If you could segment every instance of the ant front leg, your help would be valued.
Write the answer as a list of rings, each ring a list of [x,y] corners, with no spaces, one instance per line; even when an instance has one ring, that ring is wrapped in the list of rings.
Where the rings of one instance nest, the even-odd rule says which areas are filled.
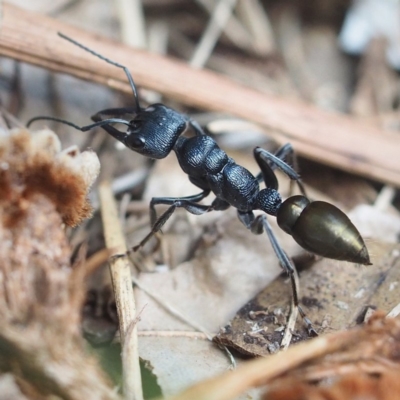
[[[210,191],[205,189],[204,191],[196,195],[175,198],[167,197],[153,198],[150,203],[150,216],[152,228],[148,235],[137,245],[133,247],[133,251],[137,251],[141,247],[155,234],[161,230],[164,225],[173,214],[177,208],[184,208],[190,213],[196,215],[200,215],[212,210],[212,205],[202,205],[197,203],[209,195]],[[167,205],[171,205],[157,220],[157,216],[155,206],[160,204]]]
[[[169,205],[173,205],[175,202],[180,201],[196,203],[200,201],[209,195],[210,191],[209,190],[205,190],[199,194],[183,197],[166,197],[152,198],[150,202],[150,216],[151,226],[154,226],[157,220],[157,214],[155,208],[156,205],[162,205],[160,204]]]
[[[273,154],[259,147],[254,148],[254,156],[261,170],[261,172],[256,177],[258,181],[264,180],[265,183],[270,187],[277,190],[278,186],[276,177],[273,171],[279,169],[288,176],[291,180],[296,182],[303,196],[307,197],[305,190],[299,175],[294,168],[293,168],[285,161],[287,160],[294,165],[296,169],[297,163],[294,151],[290,143],[288,143],[280,148],[275,154]]]
[[[296,273],[295,267],[290,259],[279,243],[267,219],[266,215],[260,215],[256,217],[252,211],[248,212],[244,212],[238,211],[238,219],[245,225],[248,230],[249,228],[253,234],[261,234],[264,230],[267,234],[270,242],[279,262],[280,266],[289,277],[291,282],[293,301],[294,306],[297,308],[307,328],[307,330],[310,336],[318,336],[311,322],[302,309],[300,305],[298,296],[299,290],[295,275]]]

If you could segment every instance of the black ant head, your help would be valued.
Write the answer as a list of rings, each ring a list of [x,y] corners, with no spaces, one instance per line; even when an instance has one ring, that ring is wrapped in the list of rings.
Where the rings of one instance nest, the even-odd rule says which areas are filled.
[[[97,126],[101,126],[112,136],[121,142],[130,149],[138,153],[151,158],[158,159],[165,158],[172,150],[177,140],[187,127],[188,121],[187,117],[161,104],[155,104],[143,109],[140,107],[137,89],[128,68],[107,58],[63,34],[59,32],[59,36],[86,51],[108,63],[124,70],[131,87],[135,104],[135,108],[128,107],[128,108],[104,110],[92,116],[92,120],[96,123],[82,127],[58,118],[41,116],[33,118],[27,123],[27,127],[36,120],[51,120],[60,122],[85,132]],[[117,115],[122,115],[125,110],[127,114],[133,112],[134,118],[130,121],[117,117],[108,118],[110,111],[118,111]],[[120,131],[112,125],[117,123],[129,126],[126,131]],[[104,119],[103,114],[108,117]]]
[[[162,104],[153,104],[145,109],[141,109],[129,123],[123,142],[128,148],[142,155],[156,159],[161,159],[166,157],[172,150],[177,140],[187,127],[187,118],[183,115],[169,108]]]

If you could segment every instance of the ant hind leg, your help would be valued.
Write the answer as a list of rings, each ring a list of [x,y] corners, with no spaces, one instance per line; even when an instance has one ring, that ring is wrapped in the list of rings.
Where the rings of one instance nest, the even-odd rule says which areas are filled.
[[[238,211],[239,220],[254,234],[261,234],[264,230],[267,235],[281,267],[288,276],[291,283],[293,304],[301,316],[306,326],[309,336],[316,336],[318,335],[311,322],[299,304],[299,299],[298,295],[299,291],[298,275],[293,263],[280,245],[267,219],[266,215],[260,215],[256,217],[253,212],[242,212]]]
[[[303,196],[307,197],[305,190],[299,175],[294,168],[291,167],[284,159],[290,158],[294,162],[295,157],[292,145],[288,144],[279,149],[275,155],[259,147],[254,148],[254,156],[262,172],[256,176],[259,181],[263,179],[267,185],[268,185],[272,175],[276,175],[272,172],[276,169],[280,170],[284,173],[293,181],[298,185],[299,189]],[[275,189],[277,189],[277,181],[275,176],[274,183],[276,185]]]

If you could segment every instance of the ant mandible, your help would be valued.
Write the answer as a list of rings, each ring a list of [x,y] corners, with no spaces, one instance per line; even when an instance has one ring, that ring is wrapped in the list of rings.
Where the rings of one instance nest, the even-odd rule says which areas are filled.
[[[129,70],[124,66],[113,61],[84,46],[71,38],[59,33],[62,38],[116,67],[123,69],[131,86],[135,102],[133,107],[116,108],[103,110],[92,116],[93,124],[81,127],[59,118],[39,116],[30,120],[27,126],[38,120],[52,120],[66,124],[84,132],[99,126],[128,148],[144,156],[155,159],[163,159],[174,150],[181,168],[188,176],[191,183],[201,189],[200,193],[185,197],[163,197],[153,198],[150,203],[151,232],[132,250],[136,251],[161,229],[177,208],[183,208],[192,214],[199,215],[212,211],[223,211],[231,206],[237,209],[237,215],[242,224],[254,234],[266,232],[281,266],[291,279],[293,302],[311,331],[313,331],[311,323],[306,317],[299,304],[297,286],[294,275],[294,266],[284,250],[280,246],[272,230],[265,214],[254,216],[254,210],[260,210],[277,218],[278,225],[306,250],[324,257],[370,265],[369,254],[361,235],[346,215],[332,204],[320,201],[311,201],[307,198],[298,173],[286,162],[294,159],[293,147],[288,143],[273,154],[259,147],[254,148],[254,157],[261,171],[257,176],[252,175],[247,169],[239,165],[223,151],[211,137],[206,135],[200,125],[185,115],[162,104],[153,104],[144,109],[140,106],[137,89]],[[274,172],[278,168],[298,185],[302,195],[291,196],[283,202],[278,191],[278,182]],[[170,206],[158,219],[155,206],[161,204]],[[212,192],[216,198],[207,206],[199,203]],[[116,123],[127,125],[126,131],[122,131],[114,127]],[[130,113],[133,119],[127,120],[122,117]],[[260,190],[260,184],[263,180],[267,188]],[[183,135],[187,133],[192,133],[191,138]]]

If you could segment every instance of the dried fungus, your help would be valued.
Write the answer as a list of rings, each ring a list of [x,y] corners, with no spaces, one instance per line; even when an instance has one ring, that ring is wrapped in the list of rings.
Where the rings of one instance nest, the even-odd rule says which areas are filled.
[[[0,201],[7,203],[2,205],[4,209],[3,222],[4,226],[11,227],[15,226],[21,218],[25,217],[26,209],[33,196],[40,195],[51,201],[60,215],[63,222],[69,226],[74,226],[91,215],[91,207],[87,199],[87,193],[98,174],[100,168],[97,156],[91,152],[80,153],[75,146],[61,152],[61,145],[57,136],[49,130],[43,130],[31,134],[24,129],[20,129],[7,136],[0,138],[0,181],[2,189],[0,193]]]
[[[64,232],[63,223],[74,225],[90,214],[90,206],[86,198],[87,192],[99,169],[99,164],[95,154],[80,155],[76,149],[62,152],[56,134],[46,130],[31,134],[27,130],[21,129],[0,137],[0,287],[0,371],[12,373],[19,388],[28,398],[38,398],[38,394],[51,394],[66,399],[80,399],[84,398],[113,399],[118,398],[94,358],[87,356],[80,332],[80,315],[84,294],[84,285],[83,250],[80,255],[78,265],[70,266],[71,250]]]

